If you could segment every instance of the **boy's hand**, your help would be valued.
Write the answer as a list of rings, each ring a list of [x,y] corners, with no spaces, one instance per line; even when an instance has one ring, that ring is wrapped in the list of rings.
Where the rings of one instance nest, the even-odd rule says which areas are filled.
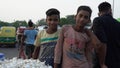
[[[101,68],[108,68],[104,63],[102,66],[101,64]]]
[[[54,63],[54,68],[59,68],[58,64],[59,65],[60,64]]]

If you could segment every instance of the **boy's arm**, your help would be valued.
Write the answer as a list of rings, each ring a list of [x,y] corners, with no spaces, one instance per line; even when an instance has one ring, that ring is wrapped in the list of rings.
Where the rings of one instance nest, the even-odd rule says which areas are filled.
[[[36,38],[34,44],[35,48],[33,53],[32,56],[33,59],[38,59],[40,50],[40,41],[39,40],[41,35],[40,31],[39,31],[35,38]]]
[[[38,59],[40,50],[40,46],[37,47],[36,45],[33,53],[32,56],[33,59]]]
[[[88,42],[86,46],[85,53],[87,59],[90,67],[91,68],[93,67],[92,58],[92,48],[93,50],[92,43],[90,42]]]
[[[105,43],[101,43],[99,39],[97,37],[92,31],[88,30],[87,31],[88,36],[91,38],[92,47],[93,46],[97,52],[99,60],[99,62],[101,66],[101,67],[105,66],[104,61],[105,63],[106,50],[106,44]]]
[[[58,68],[59,66],[60,63],[61,65],[61,62],[63,54],[63,44],[64,38],[63,31],[63,27],[60,32],[59,37],[57,43],[55,47],[54,56],[54,68]]]
[[[101,46],[98,48],[96,48],[97,53],[99,61],[101,68],[107,67],[105,65],[105,63],[106,49],[107,47],[106,43],[107,41],[107,37],[103,27],[103,23],[106,23],[102,20],[99,20],[99,18],[97,18],[93,20],[93,31],[94,33],[100,41],[101,42]]]
[[[104,62],[105,62],[106,51],[106,47],[107,48],[105,43],[101,43],[101,46],[98,48],[96,50],[98,57],[101,68],[107,68],[104,66],[106,66]]]

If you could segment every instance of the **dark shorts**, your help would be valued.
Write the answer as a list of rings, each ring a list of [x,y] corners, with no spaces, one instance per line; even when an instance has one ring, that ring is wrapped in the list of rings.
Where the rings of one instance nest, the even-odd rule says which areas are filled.
[[[30,44],[25,44],[25,53],[29,60],[32,56],[32,54],[34,51],[35,46]]]

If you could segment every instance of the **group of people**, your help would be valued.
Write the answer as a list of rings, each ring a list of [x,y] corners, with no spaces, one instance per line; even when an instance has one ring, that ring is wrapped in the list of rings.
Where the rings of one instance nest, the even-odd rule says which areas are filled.
[[[49,65],[53,67],[54,68],[120,68],[120,54],[119,56],[120,48],[120,25],[112,16],[112,11],[110,3],[106,2],[103,2],[99,4],[98,9],[99,10],[98,17],[93,20],[93,25],[91,29],[89,29],[85,28],[86,25],[91,22],[91,17],[92,11],[90,7],[85,5],[79,6],[75,15],[75,25],[65,25],[60,29],[57,27],[60,22],[60,11],[54,8],[48,9],[46,12],[46,17],[47,29],[37,32],[34,28],[32,21],[29,21],[28,24],[29,27],[24,31],[21,41],[21,45],[24,45],[25,42],[25,53],[28,59],[32,58],[34,59],[38,59],[42,62],[45,62],[46,65]],[[97,60],[92,60],[95,58]]]

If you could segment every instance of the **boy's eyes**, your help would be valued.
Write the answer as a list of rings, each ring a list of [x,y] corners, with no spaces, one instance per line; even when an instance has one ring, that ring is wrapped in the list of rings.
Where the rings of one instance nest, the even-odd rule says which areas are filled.
[[[58,19],[47,19],[50,21],[58,21]]]
[[[88,17],[90,16],[79,15],[80,18],[83,17],[86,19],[90,18]]]
[[[87,19],[90,17],[86,16],[83,18]]]

